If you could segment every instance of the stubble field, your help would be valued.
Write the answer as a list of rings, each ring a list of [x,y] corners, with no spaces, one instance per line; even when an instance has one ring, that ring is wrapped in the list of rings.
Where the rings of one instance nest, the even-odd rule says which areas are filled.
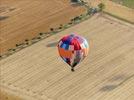
[[[111,0],[83,0],[89,3],[87,4],[90,4],[92,6],[97,6],[100,2],[101,4],[101,2],[105,4],[105,7],[104,12],[105,12],[116,17],[124,20],[134,24],[134,9],[132,9],[128,7],[122,5],[114,2]],[[130,1],[133,2],[133,0]],[[124,0],[126,1],[128,0]]]
[[[4,98],[13,98],[17,100],[130,100],[134,99],[134,38],[134,29],[133,31],[134,26],[123,22],[113,18],[107,15],[99,16],[101,15],[96,15],[91,18],[60,33],[52,36],[33,45],[20,51],[9,57],[0,61],[1,74],[0,79],[1,77],[1,94],[2,100],[8,100]],[[76,32],[81,35],[85,37],[88,41],[90,45],[90,52],[87,58],[81,63],[77,66],[75,72],[71,72],[69,66],[62,61],[59,57],[56,45],[57,41],[63,36],[72,32]]]

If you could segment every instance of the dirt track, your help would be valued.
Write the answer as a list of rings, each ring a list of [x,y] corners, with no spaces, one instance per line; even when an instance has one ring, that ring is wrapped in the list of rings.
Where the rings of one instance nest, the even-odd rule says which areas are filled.
[[[46,32],[50,31],[50,27],[51,28],[59,27],[60,24],[64,24],[69,22],[72,18],[83,13],[86,10],[82,7],[73,7],[68,0],[1,0],[0,5],[0,16],[2,16],[0,22],[0,28],[1,26],[0,33],[0,46],[1,48],[0,53],[2,53],[13,47],[15,47],[16,44],[21,43],[26,39],[30,39],[36,36],[41,32]]]
[[[90,19],[60,33],[52,36],[29,47],[22,50],[7,58],[0,61],[1,74],[0,79],[1,77],[1,84],[2,90],[10,94],[16,95],[23,98],[31,97],[31,100],[35,100],[33,99],[40,100],[133,100],[134,98],[134,38],[134,29],[133,31],[134,26],[131,25],[114,19],[106,15],[104,16],[98,16],[96,15]],[[70,67],[62,61],[59,57],[57,49],[54,45],[63,35],[70,33],[71,32],[77,32],[81,35],[87,38],[89,42],[91,47],[89,56],[81,63],[77,67],[75,72],[73,74],[70,70]],[[29,100],[28,98],[24,100]],[[11,95],[8,97],[11,98]]]

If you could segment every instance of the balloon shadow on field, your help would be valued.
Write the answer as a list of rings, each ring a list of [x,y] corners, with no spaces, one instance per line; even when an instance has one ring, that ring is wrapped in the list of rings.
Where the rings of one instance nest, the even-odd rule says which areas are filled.
[[[111,91],[119,87],[120,86],[133,77],[134,77],[134,74],[130,75],[131,76],[127,76],[123,74],[121,75],[116,76],[109,80],[109,82],[112,82],[112,85],[111,83],[107,85],[102,87],[100,90],[100,91],[107,92]]]
[[[58,41],[54,42],[52,42],[47,44],[46,46],[49,47],[56,47],[58,45]]]

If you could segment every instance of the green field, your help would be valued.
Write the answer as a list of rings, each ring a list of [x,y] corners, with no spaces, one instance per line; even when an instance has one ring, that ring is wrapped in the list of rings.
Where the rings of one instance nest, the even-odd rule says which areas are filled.
[[[133,8],[134,10],[134,0],[111,0],[113,1],[123,5],[129,7],[129,8]]]

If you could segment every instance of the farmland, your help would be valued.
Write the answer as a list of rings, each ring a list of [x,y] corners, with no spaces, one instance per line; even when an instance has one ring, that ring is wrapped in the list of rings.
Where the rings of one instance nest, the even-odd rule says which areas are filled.
[[[111,17],[107,15],[99,15],[97,14],[91,18],[60,33],[52,36],[33,45],[20,51],[9,57],[0,61],[1,74],[0,79],[1,77],[1,94],[2,100],[8,100],[4,98],[13,98],[17,100],[132,100],[134,97],[134,36],[134,29],[133,31],[134,26],[130,24],[120,21]],[[71,72],[69,66],[62,61],[58,54],[56,44],[59,39],[64,35],[72,32],[76,32],[81,35],[85,37],[88,41],[90,45],[90,52],[87,58],[81,63],[77,66],[75,72]]]
[[[134,0],[111,0],[115,2],[123,5],[134,9]]]
[[[117,3],[112,1],[113,0],[83,0],[87,2],[92,6],[97,6],[100,2],[101,4],[101,2],[105,4],[105,7],[104,12],[105,12],[116,17],[117,18],[124,20],[133,24],[134,24],[134,9],[129,8],[125,6],[123,6]],[[133,0],[129,0],[132,2],[133,2]],[[127,0],[122,0],[125,1],[129,1]],[[132,3],[131,3],[132,5],[134,4]]]
[[[1,26],[0,33],[1,33],[0,40],[0,53],[3,53],[7,51],[8,49],[13,48],[18,44],[24,42],[25,40],[29,40],[35,37],[41,32],[46,32],[50,31],[50,28],[56,28],[63,24],[70,22],[70,19],[85,12],[85,8],[80,6],[81,7],[76,6],[72,6],[68,0],[1,0],[0,5],[0,28]]]

